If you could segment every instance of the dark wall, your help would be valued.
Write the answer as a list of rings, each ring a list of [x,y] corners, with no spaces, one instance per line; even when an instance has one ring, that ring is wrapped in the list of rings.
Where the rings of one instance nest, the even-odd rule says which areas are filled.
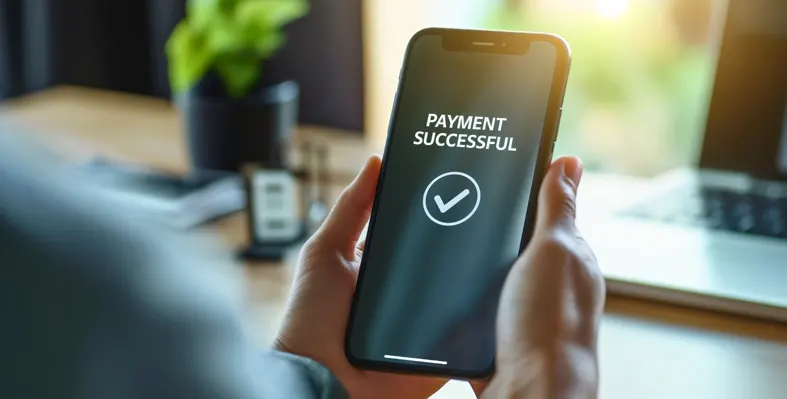
[[[264,66],[263,72],[265,81],[272,82],[287,79],[296,79],[301,85],[302,92],[301,109],[301,121],[362,131],[363,127],[363,94],[362,21],[361,0],[311,1],[311,13],[303,19],[295,22],[288,28],[288,43],[272,61]]]
[[[21,91],[20,85],[14,82],[19,74],[20,65],[16,62],[10,62],[11,59],[20,59],[19,41],[14,39],[19,35],[19,30],[20,20],[11,17],[18,15],[21,5],[16,3],[5,0],[0,0],[0,99],[17,94]]]
[[[150,37],[149,56],[152,63],[153,74],[152,78],[152,82],[156,95],[163,97],[170,97],[170,91],[167,76],[167,59],[164,51],[167,39],[175,26],[185,15],[185,6],[186,0],[148,0],[148,12],[150,23],[151,36]]]
[[[148,31],[146,5],[142,2],[109,2],[101,0],[73,0],[66,2],[58,0],[0,0],[0,62],[5,84],[0,88],[0,96],[9,96],[42,89],[55,84],[73,84],[141,93],[152,93],[151,72],[147,49]]]

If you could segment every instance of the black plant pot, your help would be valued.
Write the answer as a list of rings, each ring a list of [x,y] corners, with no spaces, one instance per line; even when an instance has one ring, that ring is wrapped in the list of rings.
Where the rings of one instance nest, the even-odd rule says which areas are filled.
[[[215,171],[238,172],[244,164],[255,163],[267,168],[280,168],[288,165],[284,146],[292,133],[297,121],[299,89],[297,84],[291,80],[274,85],[258,88],[244,98],[235,99],[225,95],[217,95],[201,90],[191,90],[180,101],[187,135],[188,149],[191,161],[192,173]]]

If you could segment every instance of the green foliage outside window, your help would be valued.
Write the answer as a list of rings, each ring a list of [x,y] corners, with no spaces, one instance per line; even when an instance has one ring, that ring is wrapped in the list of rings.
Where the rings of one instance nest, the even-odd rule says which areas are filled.
[[[676,34],[665,2],[631,2],[625,16],[613,20],[576,13],[525,9],[522,13],[501,12],[494,15],[487,25],[491,29],[499,29],[552,32],[563,36],[572,47],[572,64],[556,152],[581,155],[588,168],[647,176],[696,162],[703,131],[713,72],[713,60],[706,42],[690,43]]]

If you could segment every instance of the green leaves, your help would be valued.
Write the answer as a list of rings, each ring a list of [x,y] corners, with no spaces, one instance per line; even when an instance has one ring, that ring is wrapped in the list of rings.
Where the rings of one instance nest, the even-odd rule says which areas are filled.
[[[226,89],[230,96],[237,98],[244,96],[248,91],[256,83],[259,78],[260,72],[260,65],[258,57],[227,54],[216,59],[214,68],[223,81]]]
[[[309,10],[306,2],[298,1],[262,0],[254,1],[242,1],[238,4],[236,9],[237,21],[240,25],[248,29],[254,30],[256,28],[276,28],[302,16]]]
[[[270,57],[284,43],[284,36],[281,30],[283,26],[304,15],[308,10],[308,4],[303,0],[192,0],[188,3],[187,16],[174,30],[167,44],[167,51],[170,67],[170,82],[174,92],[181,93],[190,89],[208,72],[214,71],[221,77],[229,94],[234,97],[242,97],[252,89],[259,79],[262,61]]]
[[[167,44],[167,51],[169,59],[169,74],[170,82],[173,92],[184,92],[193,86],[206,72],[210,67],[212,60],[212,54],[206,51],[207,47],[204,42],[205,39],[190,29],[186,21],[181,21],[175,28]]]

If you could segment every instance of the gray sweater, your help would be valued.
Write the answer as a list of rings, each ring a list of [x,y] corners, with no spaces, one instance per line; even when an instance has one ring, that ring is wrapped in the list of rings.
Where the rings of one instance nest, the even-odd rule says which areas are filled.
[[[113,398],[192,398],[250,399],[255,398],[346,398],[346,393],[334,376],[325,368],[311,360],[272,351],[261,353],[252,347],[243,333],[239,315],[239,291],[232,283],[223,251],[206,249],[211,247],[140,222],[132,212],[107,205],[99,193],[69,174],[67,168],[53,161],[52,157],[0,134],[0,357],[0,398]]]

